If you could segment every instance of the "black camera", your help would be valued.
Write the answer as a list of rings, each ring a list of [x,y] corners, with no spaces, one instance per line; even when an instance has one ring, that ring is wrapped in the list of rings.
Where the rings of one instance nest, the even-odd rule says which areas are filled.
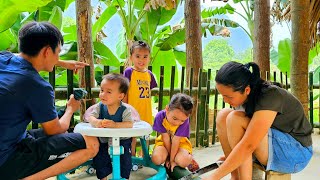
[[[83,89],[79,88],[81,89],[75,89],[73,95],[74,93],[74,98],[77,100],[81,100],[82,99],[87,95],[87,91]]]
[[[82,99],[87,95],[87,91],[83,89],[79,88],[80,89],[75,89],[73,93],[74,94],[74,98],[77,100],[81,100]],[[61,118],[65,112],[65,108],[58,110],[58,117]]]

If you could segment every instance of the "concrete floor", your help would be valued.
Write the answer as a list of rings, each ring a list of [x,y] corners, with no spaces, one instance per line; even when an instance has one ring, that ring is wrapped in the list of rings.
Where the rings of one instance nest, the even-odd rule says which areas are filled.
[[[315,129],[315,133],[312,136],[313,140],[313,144],[314,154],[310,162],[306,168],[301,172],[292,175],[292,180],[299,180],[303,179],[312,180],[320,180],[320,138],[319,129]],[[201,167],[208,165],[216,161],[219,157],[223,155],[220,144],[218,143],[208,148],[194,148],[194,157],[197,161]],[[156,171],[150,168],[142,168],[135,172],[132,172],[130,176],[130,180],[144,180],[150,177],[156,173]],[[88,175],[84,170],[80,170],[72,175],[68,175],[69,180],[95,180],[97,179],[95,175]],[[230,179],[229,175],[222,179]],[[53,180],[57,178],[50,178],[46,180]],[[203,177],[211,173],[203,174]]]

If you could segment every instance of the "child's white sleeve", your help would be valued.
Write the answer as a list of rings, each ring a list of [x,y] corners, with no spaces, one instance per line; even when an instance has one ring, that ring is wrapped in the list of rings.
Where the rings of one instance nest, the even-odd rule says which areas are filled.
[[[122,116],[122,121],[124,122],[129,121],[133,122],[133,121],[131,113],[131,109],[130,108],[126,108],[123,113]]]
[[[84,115],[84,121],[87,122],[88,122],[90,116],[95,116],[93,117],[98,118],[100,113],[100,107],[98,102],[97,104],[95,104],[89,107],[86,111]]]

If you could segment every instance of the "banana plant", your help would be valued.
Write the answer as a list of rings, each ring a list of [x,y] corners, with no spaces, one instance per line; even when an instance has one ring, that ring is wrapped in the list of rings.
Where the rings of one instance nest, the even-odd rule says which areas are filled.
[[[116,0],[118,7],[118,14],[122,21],[124,31],[120,35],[119,40],[117,46],[117,55],[122,59],[127,59],[129,56],[129,48],[134,40],[136,38],[145,40],[148,44],[152,46],[153,36],[158,26],[163,25],[169,21],[176,12],[175,3],[178,3],[178,0],[134,0]],[[130,65],[130,62],[127,64]]]
[[[17,52],[17,45],[18,39],[17,37],[18,31],[23,24],[30,21],[48,21],[52,23],[61,29],[62,21],[62,15],[63,11],[67,8],[72,1],[70,0],[34,0],[30,1],[20,0],[0,0],[1,5],[0,10],[0,16],[5,18],[0,18],[0,38],[4,40],[0,44],[0,50],[8,50],[13,52]]]
[[[202,11],[202,18],[206,18],[216,16],[214,15],[219,15],[236,14],[243,18],[247,23],[247,26],[248,30],[244,27],[242,25],[238,24],[236,25],[243,29],[246,34],[248,35],[252,42],[253,40],[253,35],[254,21],[253,23],[254,15],[254,0],[233,0],[233,3],[238,4],[242,7],[242,9],[245,13],[243,14],[238,11],[229,4],[228,3],[224,6],[223,7],[209,8]]]
[[[292,44],[291,39],[287,38],[282,40],[280,40],[278,45],[278,49],[276,49],[272,48],[270,54],[270,58],[273,63],[274,64],[279,68],[281,72],[287,72],[289,77],[290,77],[290,71],[291,57],[291,53],[292,49],[291,44]],[[310,49],[308,59],[308,63],[309,65],[313,63],[314,58],[317,56],[320,46],[319,42],[316,46]],[[314,83],[319,83],[319,76],[320,68],[316,68],[314,75]]]
[[[118,15],[122,18],[123,29],[119,36],[116,53],[120,59],[126,59],[128,56],[128,48],[130,44],[129,42],[135,39],[143,39],[150,45],[152,50],[151,59],[151,63],[155,68],[152,69],[158,78],[160,74],[158,66],[166,66],[165,70],[165,74],[170,74],[171,66],[176,66],[179,64],[185,67],[186,63],[185,52],[177,47],[185,43],[185,31],[183,19],[180,24],[174,26],[166,25],[167,22],[171,20],[177,9],[181,5],[178,0],[176,3],[177,8],[171,8],[175,6],[167,4],[169,6],[147,6],[153,1],[136,0],[133,5],[130,1],[116,0],[118,7]],[[239,27],[239,24],[230,20],[224,19],[219,19],[206,16],[208,17],[202,19],[202,31],[204,36],[206,37],[207,31],[213,35],[225,35],[222,33],[225,27],[230,27],[232,28]],[[165,87],[170,85],[170,81],[166,81]],[[136,13],[127,13],[131,11]],[[112,3],[110,3],[108,7],[109,8]]]
[[[60,29],[62,26],[63,12],[70,4],[74,0],[36,0],[30,1],[14,0],[6,0],[1,7],[5,9],[0,11],[0,15],[8,18],[0,18],[0,28],[1,30],[0,37],[2,40],[0,44],[0,50],[8,50],[17,54],[18,50],[18,31],[24,23],[31,21],[46,21],[50,22]],[[64,76],[66,76],[66,71],[62,69],[57,69],[56,80],[56,85],[65,85],[66,83]],[[45,79],[49,78],[47,73],[40,73]],[[78,77],[76,77],[75,82],[77,82]]]

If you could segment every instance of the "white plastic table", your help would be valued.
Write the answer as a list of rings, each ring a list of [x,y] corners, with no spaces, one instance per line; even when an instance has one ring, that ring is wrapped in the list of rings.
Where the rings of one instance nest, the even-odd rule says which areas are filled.
[[[147,135],[151,134],[152,130],[152,128],[149,123],[142,121],[141,121],[133,123],[133,128],[97,128],[93,127],[90,123],[79,123],[75,126],[74,131],[74,132],[83,134],[83,135],[99,137],[111,137],[112,139],[112,144],[110,148],[110,156],[112,156],[113,175],[112,175],[114,180],[117,180],[122,179],[120,173],[120,155],[123,154],[123,147],[120,146],[120,137],[138,137]]]

